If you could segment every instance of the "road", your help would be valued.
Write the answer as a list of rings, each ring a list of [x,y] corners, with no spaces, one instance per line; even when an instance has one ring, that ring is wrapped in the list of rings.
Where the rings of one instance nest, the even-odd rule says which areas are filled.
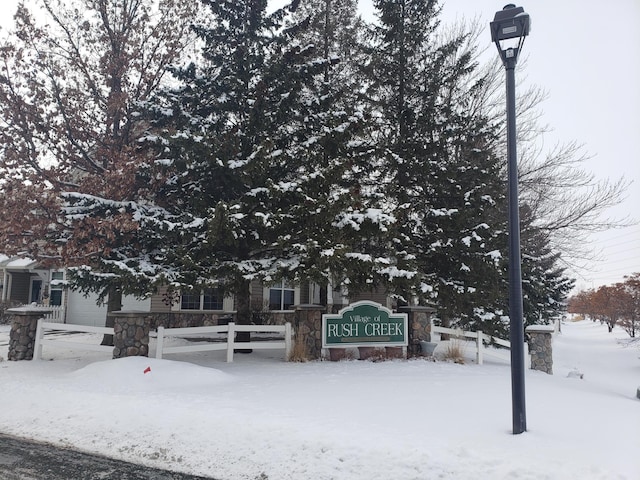
[[[0,434],[0,479],[5,480],[158,480],[213,480],[209,478],[156,469],[99,456],[79,452],[72,450]]]

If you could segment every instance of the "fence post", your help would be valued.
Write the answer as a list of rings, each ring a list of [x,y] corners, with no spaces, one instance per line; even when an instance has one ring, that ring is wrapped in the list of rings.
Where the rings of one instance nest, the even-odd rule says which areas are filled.
[[[227,360],[228,364],[233,362],[234,347],[235,339],[235,322],[229,322],[228,325],[227,349]]]
[[[286,322],[285,325],[285,357],[286,355],[285,361],[289,361],[292,349],[292,326],[290,322]]]
[[[295,332],[297,342],[304,346],[305,354],[309,359],[319,359],[323,356],[322,341],[322,317],[326,310],[325,306],[309,304],[303,304],[295,306],[295,314],[294,318]]]
[[[157,329],[156,356],[155,354],[156,359],[162,359],[163,350],[164,336],[164,327],[162,326],[158,326]]]
[[[531,354],[531,369],[542,371],[548,374],[553,374],[552,336],[555,327],[552,325],[529,325],[525,330],[529,337],[529,350]]]
[[[430,341],[436,343],[440,342],[441,340],[441,336],[439,332],[434,332],[434,327],[435,327],[433,318],[431,319],[430,320],[430,326],[431,324],[430,331]]]
[[[20,307],[7,309],[5,313],[11,316],[11,329],[9,335],[8,355],[7,359],[11,361],[29,360],[33,359],[34,355],[35,340],[38,320],[51,311],[40,308],[35,308],[31,306]]]
[[[148,312],[138,311],[117,311],[107,314],[114,319],[114,342],[113,359],[131,356],[148,356],[149,352],[149,340],[150,322],[148,316]]]
[[[41,359],[42,355],[42,342],[41,342],[44,333],[42,324],[44,320],[43,318],[39,318],[37,322],[36,332],[35,336],[34,351],[33,360],[37,360]]]
[[[476,333],[477,356],[477,364],[479,365],[483,365],[483,334],[481,330],[478,330]]]

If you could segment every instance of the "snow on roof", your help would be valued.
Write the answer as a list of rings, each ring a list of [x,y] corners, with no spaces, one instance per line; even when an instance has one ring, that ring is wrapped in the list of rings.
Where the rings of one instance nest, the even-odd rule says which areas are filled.
[[[0,258],[0,267],[7,269],[28,269],[36,266],[38,262],[34,260],[27,257],[18,257],[10,258],[3,255]]]

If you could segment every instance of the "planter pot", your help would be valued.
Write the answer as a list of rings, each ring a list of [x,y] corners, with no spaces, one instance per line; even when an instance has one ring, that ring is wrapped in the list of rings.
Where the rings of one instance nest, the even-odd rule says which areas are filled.
[[[385,347],[385,349],[386,357],[391,359],[404,358],[404,356],[403,347]]]
[[[439,343],[435,342],[420,341],[421,351],[423,355],[428,356],[433,356],[434,351],[438,344]]]
[[[329,357],[330,361],[338,361],[342,360],[346,358],[346,349],[342,348],[329,348]]]

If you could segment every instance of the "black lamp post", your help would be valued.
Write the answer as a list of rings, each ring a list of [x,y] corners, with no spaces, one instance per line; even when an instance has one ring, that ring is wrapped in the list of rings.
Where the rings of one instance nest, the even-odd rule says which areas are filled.
[[[530,27],[530,19],[522,7],[517,7],[513,4],[507,4],[503,10],[496,13],[494,19],[490,24],[492,39],[496,45],[506,70],[508,178],[509,262],[509,302],[511,357],[512,403],[513,433],[518,435],[526,430],[526,418],[524,376],[524,334],[520,242],[520,235],[516,138],[515,77],[515,69],[520,51]]]

